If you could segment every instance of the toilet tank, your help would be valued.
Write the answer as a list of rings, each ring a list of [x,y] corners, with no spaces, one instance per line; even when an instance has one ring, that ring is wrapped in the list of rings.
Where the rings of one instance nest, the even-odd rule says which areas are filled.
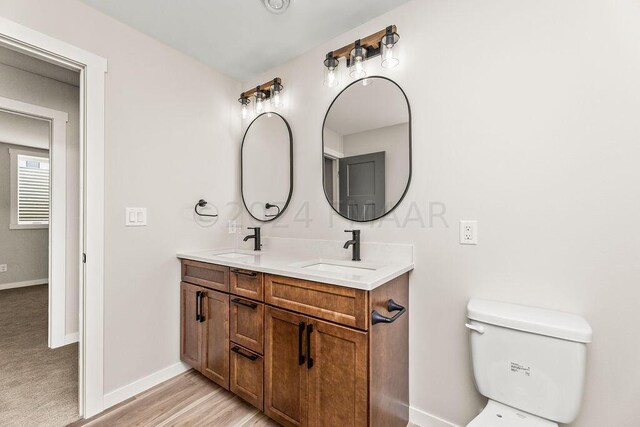
[[[513,304],[477,299],[471,299],[467,307],[469,322],[471,349],[475,382],[479,392],[486,397],[531,414],[560,423],[570,423],[577,417],[581,403],[585,378],[586,362],[586,343],[591,342],[592,331],[585,319],[576,315]]]

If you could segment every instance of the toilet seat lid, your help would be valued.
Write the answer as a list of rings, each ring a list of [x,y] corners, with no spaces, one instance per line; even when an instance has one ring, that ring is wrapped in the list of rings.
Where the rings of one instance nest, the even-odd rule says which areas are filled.
[[[556,423],[527,413],[491,400],[489,400],[484,410],[466,426],[469,427],[559,427]]]

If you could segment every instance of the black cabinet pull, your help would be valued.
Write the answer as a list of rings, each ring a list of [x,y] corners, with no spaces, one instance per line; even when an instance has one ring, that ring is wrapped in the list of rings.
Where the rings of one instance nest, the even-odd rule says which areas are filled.
[[[311,334],[313,331],[313,325],[308,323],[307,328],[307,368],[310,369],[313,367],[313,363],[314,363],[313,359],[311,356]]]
[[[248,272],[242,271],[238,269],[232,269],[231,272],[240,275],[242,275],[250,277],[256,277],[258,273],[254,272]]]
[[[203,313],[203,300],[206,295],[205,292],[200,292],[199,298],[199,302],[200,322],[201,323],[205,321],[205,317]]]
[[[298,344],[299,361],[299,365],[303,365],[305,362],[305,357],[302,353],[302,349],[303,345],[302,341],[304,332],[306,327],[305,322],[300,322],[298,326],[299,327],[298,336],[299,341]]]
[[[239,355],[248,359],[252,361],[254,361],[258,359],[258,356],[254,354],[252,354],[248,355],[242,352],[239,347],[235,346],[231,348],[232,351]]]
[[[372,325],[379,323],[393,323],[399,318],[406,312],[406,308],[397,303],[392,299],[390,299],[387,304],[387,311],[391,312],[396,311],[400,311],[392,317],[387,317],[382,315],[374,310],[372,313]]]
[[[196,311],[196,321],[199,322],[200,322],[200,299],[201,291],[197,291],[195,295],[196,299],[195,309]]]
[[[258,304],[257,303],[249,302],[242,300],[238,298],[235,298],[230,301],[235,304],[240,305],[253,309],[257,308]]]

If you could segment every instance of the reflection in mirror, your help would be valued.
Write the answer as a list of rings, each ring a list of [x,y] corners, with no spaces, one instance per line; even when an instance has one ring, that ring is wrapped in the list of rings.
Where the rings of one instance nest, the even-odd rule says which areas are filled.
[[[254,219],[264,222],[274,220],[284,212],[291,198],[293,166],[292,159],[292,137],[289,125],[283,117],[276,113],[271,112],[262,114],[255,118],[246,131],[243,139],[241,153],[241,189],[243,201],[247,210]]]
[[[323,130],[323,183],[327,199],[336,212],[348,219],[355,221],[371,221],[386,215],[399,204],[408,188],[411,176],[411,123],[409,103],[403,91],[395,82],[383,77],[370,77],[353,83],[344,89],[333,102],[326,115]]]

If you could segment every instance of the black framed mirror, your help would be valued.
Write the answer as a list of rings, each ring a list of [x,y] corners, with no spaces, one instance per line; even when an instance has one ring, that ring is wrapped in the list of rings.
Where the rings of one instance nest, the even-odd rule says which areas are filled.
[[[275,220],[284,213],[290,201],[293,188],[293,141],[291,129],[287,121],[280,115],[273,112],[258,115],[250,124],[244,134],[241,149],[241,193],[244,206],[252,217],[259,221],[266,222]]]
[[[401,203],[409,188],[412,170],[411,125],[411,112],[408,98],[400,86],[391,79],[380,76],[371,76],[353,82],[339,93],[328,108],[323,125],[323,188],[328,202],[337,213],[350,221],[365,222],[380,219],[392,211]]]

